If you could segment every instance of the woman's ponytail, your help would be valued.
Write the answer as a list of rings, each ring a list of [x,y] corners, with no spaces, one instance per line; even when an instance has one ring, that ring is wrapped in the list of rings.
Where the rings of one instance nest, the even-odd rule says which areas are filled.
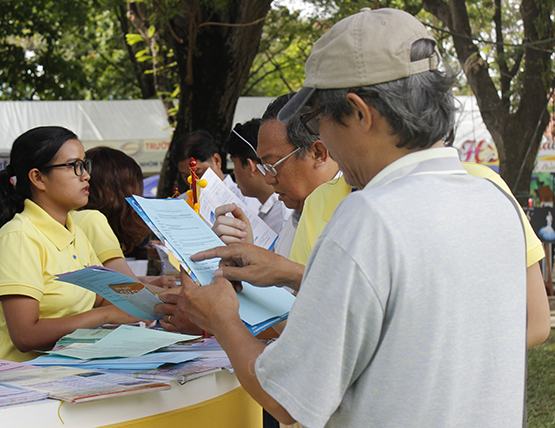
[[[23,210],[24,202],[25,198],[17,194],[13,180],[15,179],[11,166],[9,166],[0,172],[0,226],[3,226],[7,222],[11,220],[15,215]]]

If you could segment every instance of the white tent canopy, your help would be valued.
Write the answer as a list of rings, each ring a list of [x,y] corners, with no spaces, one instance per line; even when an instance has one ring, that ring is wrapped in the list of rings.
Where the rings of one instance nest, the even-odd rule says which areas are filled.
[[[160,169],[162,160],[168,148],[172,133],[163,104],[158,100],[125,100],[123,101],[12,101],[0,102],[0,153],[8,154],[16,137],[29,129],[37,126],[54,125],[66,127],[78,135],[86,149],[101,145],[119,149],[131,156],[139,163],[145,173],[157,173]]]
[[[173,132],[168,122],[166,112],[162,103],[158,100],[125,100],[119,101],[12,101],[0,102],[0,156],[6,161],[13,142],[18,135],[35,126],[48,125],[57,125],[67,127],[79,136],[86,149],[102,145],[119,149],[131,156],[140,164],[145,174],[155,174],[159,172]],[[474,96],[458,96],[457,101],[459,110],[457,114],[455,145],[460,151],[462,160],[491,164],[497,163],[497,153],[492,139],[483,122]],[[241,123],[256,117],[261,117],[273,97],[241,97],[238,101],[232,124]]]

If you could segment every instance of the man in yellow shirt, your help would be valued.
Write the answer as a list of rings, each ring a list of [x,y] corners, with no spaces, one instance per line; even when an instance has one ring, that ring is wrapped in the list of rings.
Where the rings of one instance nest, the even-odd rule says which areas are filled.
[[[303,212],[300,219],[289,257],[293,261],[303,265],[307,264],[313,247],[324,228],[331,218],[336,208],[346,196],[353,191],[342,176],[321,185],[306,199]],[[539,263],[545,256],[542,244],[534,232],[524,212],[520,209],[521,216],[524,227],[526,238],[528,309],[528,345],[532,346],[542,343],[549,336],[548,324],[549,312],[545,310],[547,306],[547,299],[540,270]],[[487,166],[471,163],[463,163],[464,167],[469,174],[490,180],[505,191],[508,195],[512,196],[510,189],[500,176]]]

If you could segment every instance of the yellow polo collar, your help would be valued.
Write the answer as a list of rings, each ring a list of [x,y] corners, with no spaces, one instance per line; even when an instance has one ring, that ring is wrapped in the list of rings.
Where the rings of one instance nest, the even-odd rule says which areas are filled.
[[[69,214],[67,217],[66,224],[67,228],[62,225],[54,219],[38,205],[29,199],[26,199],[24,203],[24,210],[21,214],[29,219],[39,232],[45,236],[60,250],[64,249],[74,242],[75,238],[75,231],[72,218]]]

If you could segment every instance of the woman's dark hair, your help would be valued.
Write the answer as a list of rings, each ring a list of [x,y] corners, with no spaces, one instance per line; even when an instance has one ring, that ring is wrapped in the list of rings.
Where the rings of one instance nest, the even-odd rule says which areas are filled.
[[[23,211],[25,199],[30,199],[32,195],[30,182],[28,176],[29,171],[35,168],[40,169],[48,165],[62,146],[66,141],[78,138],[75,134],[66,128],[55,126],[40,126],[27,131],[18,137],[12,145],[10,156],[10,162],[6,169],[0,172],[0,226],[11,220],[16,214]],[[15,185],[12,180],[15,176]]]
[[[94,209],[100,211],[106,216],[111,227],[122,247],[124,254],[128,255],[147,239],[149,232],[148,228],[124,199],[134,194],[143,195],[143,176],[140,166],[130,157],[121,151],[106,147],[96,147],[86,151],[86,158],[90,159],[94,166],[89,183],[90,191],[88,203],[83,209]]]

